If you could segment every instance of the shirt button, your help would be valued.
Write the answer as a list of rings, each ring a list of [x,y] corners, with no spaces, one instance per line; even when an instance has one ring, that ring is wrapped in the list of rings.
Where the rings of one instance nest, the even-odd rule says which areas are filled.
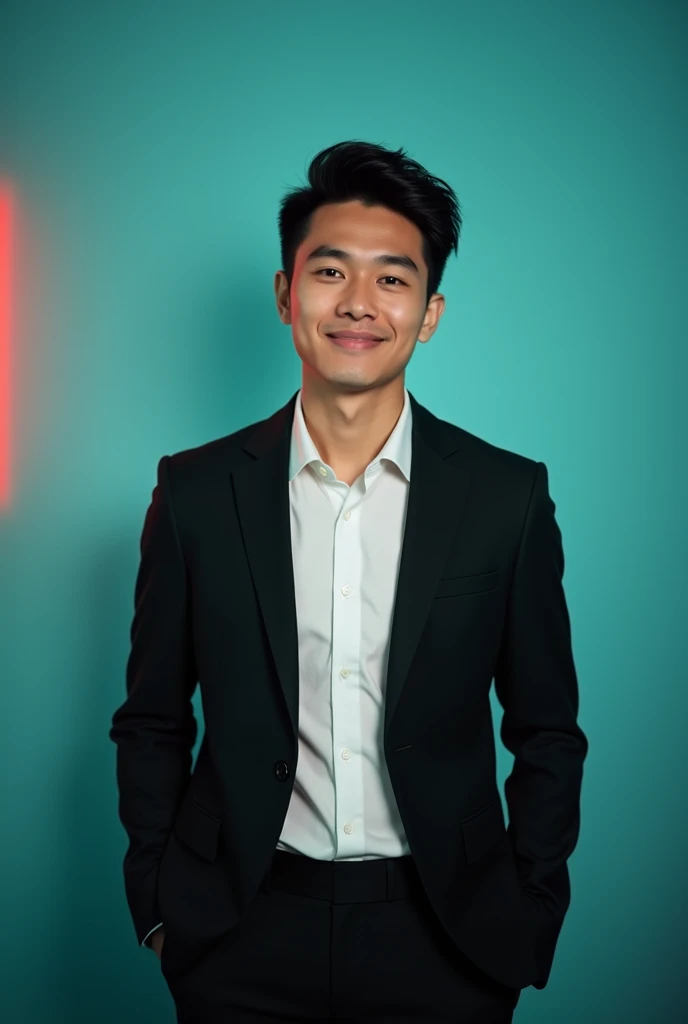
[[[347,834],[352,834],[354,830],[354,826],[350,823],[346,823],[343,828],[344,832]]]
[[[349,748],[345,748],[341,751],[341,755],[344,760],[348,760],[351,756],[351,753]]]
[[[319,470],[319,471],[322,476],[326,476],[327,475],[327,471],[326,467],[320,465]]]
[[[340,669],[340,675],[342,678],[346,678],[349,676],[350,672],[349,668],[345,666]]]
[[[347,597],[351,590],[351,587],[348,585],[344,585],[341,589],[342,596],[343,595]]]
[[[350,511],[346,511],[344,514],[344,519],[348,521],[349,520],[351,516],[351,512]]]

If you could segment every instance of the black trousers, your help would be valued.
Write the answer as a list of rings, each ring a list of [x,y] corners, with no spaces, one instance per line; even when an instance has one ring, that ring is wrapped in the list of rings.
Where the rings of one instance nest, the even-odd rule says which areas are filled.
[[[510,1024],[521,990],[506,987],[477,968],[456,947],[436,917],[426,897],[411,857],[346,862],[321,861],[278,850],[262,885],[240,922],[209,948],[191,966],[175,958],[174,939],[168,951],[166,936],[160,964],[176,1007],[178,1024],[272,1024],[343,1021],[349,1024],[420,1024],[439,1021],[479,1024]]]

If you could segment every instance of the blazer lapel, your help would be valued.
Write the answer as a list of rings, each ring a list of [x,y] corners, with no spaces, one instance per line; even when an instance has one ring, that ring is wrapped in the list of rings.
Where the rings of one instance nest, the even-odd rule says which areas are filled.
[[[458,446],[456,428],[444,424],[420,405],[409,391],[413,414],[411,478],[395,605],[393,613],[386,687],[384,733],[386,737],[459,522],[470,482],[469,471],[445,461]],[[244,451],[255,460],[231,472],[238,515],[267,636],[295,735],[297,730],[299,693],[297,626],[290,527],[288,471],[295,393],[286,405],[259,425],[244,445]]]

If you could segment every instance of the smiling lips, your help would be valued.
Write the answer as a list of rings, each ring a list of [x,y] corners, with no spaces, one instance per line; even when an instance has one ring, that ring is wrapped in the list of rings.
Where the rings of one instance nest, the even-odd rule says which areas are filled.
[[[368,349],[374,347],[383,340],[377,336],[368,332],[342,331],[331,332],[328,336],[339,347],[357,350],[364,349]]]
[[[344,338],[358,340],[378,341],[382,339],[378,335],[367,332],[363,332],[351,330],[339,330],[341,331],[330,332],[327,336],[334,338]]]

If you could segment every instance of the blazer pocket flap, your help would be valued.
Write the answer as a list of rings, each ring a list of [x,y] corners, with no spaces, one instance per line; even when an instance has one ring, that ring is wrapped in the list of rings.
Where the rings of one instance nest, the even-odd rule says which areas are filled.
[[[477,593],[495,589],[498,581],[498,570],[475,575],[441,579],[437,588],[435,596],[439,598],[467,594]]]
[[[212,862],[216,859],[220,826],[220,821],[209,813],[192,799],[186,796],[180,807],[174,825],[174,831],[177,837],[194,852],[207,861]]]
[[[461,826],[464,843],[464,850],[467,864],[475,863],[492,851],[506,834],[504,815],[501,801],[498,797],[485,807],[462,821]]]

